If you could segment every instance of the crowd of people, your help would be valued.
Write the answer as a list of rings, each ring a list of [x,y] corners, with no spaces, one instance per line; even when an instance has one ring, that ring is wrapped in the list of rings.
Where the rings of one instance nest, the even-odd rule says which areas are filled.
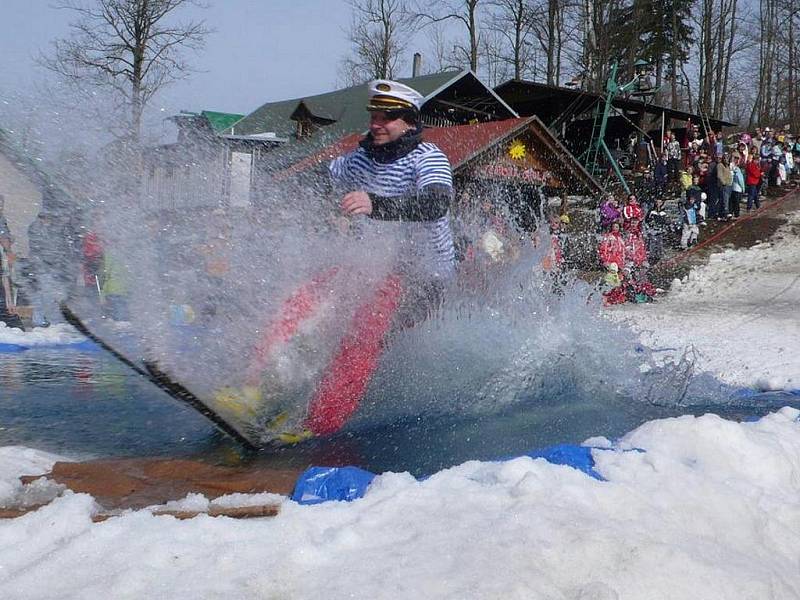
[[[637,190],[643,201],[633,192],[621,204],[615,195],[610,195],[601,202],[598,214],[600,237],[597,254],[604,271],[604,297],[607,304],[652,301],[657,290],[648,280],[648,268],[660,261],[669,243],[684,251],[699,242],[701,229],[711,221],[731,221],[741,218],[743,203],[745,214],[761,207],[761,198],[788,184],[794,185],[800,163],[800,140],[786,129],[776,133],[769,127],[756,129],[754,134],[744,133],[725,138],[720,132],[709,131],[705,137],[700,135],[699,126],[687,126],[682,143],[675,132],[667,131],[662,143],[663,151],[653,168],[646,172]]]

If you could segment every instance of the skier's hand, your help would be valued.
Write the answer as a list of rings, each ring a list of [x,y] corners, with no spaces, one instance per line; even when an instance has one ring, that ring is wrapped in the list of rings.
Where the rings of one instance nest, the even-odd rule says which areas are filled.
[[[349,192],[344,196],[341,204],[341,208],[344,213],[350,215],[367,215],[371,214],[373,209],[372,202],[368,194],[362,191]]]

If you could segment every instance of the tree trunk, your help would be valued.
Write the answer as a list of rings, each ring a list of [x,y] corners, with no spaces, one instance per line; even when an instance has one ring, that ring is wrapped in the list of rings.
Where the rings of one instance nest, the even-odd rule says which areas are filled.
[[[734,55],[734,42],[737,32],[737,12],[738,0],[732,0],[731,16],[730,21],[730,28],[722,84],[722,91],[717,116],[721,118],[724,114],[725,108],[725,101],[727,97],[728,90],[731,61]]]
[[[468,28],[470,39],[470,69],[477,74],[478,64],[478,33],[476,15],[476,8],[479,0],[468,0]]]

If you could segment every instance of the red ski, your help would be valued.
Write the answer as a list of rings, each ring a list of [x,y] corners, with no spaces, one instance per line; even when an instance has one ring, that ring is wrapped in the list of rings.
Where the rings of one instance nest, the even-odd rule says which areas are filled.
[[[311,401],[305,427],[315,435],[331,434],[341,429],[358,406],[378,363],[383,347],[383,340],[390,327],[394,315],[399,305],[402,289],[400,278],[389,274],[377,288],[373,298],[358,309],[336,355],[330,363]]]
[[[331,268],[300,287],[282,303],[279,317],[265,327],[266,332],[256,346],[245,375],[245,387],[220,390],[217,395],[219,409],[253,424],[266,417],[261,433],[266,443],[296,443],[317,435],[329,435],[341,429],[358,406],[377,367],[384,340],[400,302],[402,289],[400,276],[387,275],[359,306],[354,313],[337,348],[321,372],[320,378],[311,393],[306,414],[299,415],[290,409],[271,408],[270,401],[262,394],[262,385],[275,371],[275,358],[287,344],[293,343],[307,321],[318,316],[335,277],[347,274],[336,268]],[[271,393],[281,393],[279,387]]]

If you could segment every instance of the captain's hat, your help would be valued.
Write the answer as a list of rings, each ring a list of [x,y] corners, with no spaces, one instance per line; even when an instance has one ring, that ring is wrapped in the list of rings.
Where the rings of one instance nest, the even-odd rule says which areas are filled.
[[[414,110],[419,111],[424,99],[422,95],[412,88],[401,83],[389,80],[380,79],[371,81],[368,85],[369,94],[369,98],[367,106],[367,111],[391,111]]]

